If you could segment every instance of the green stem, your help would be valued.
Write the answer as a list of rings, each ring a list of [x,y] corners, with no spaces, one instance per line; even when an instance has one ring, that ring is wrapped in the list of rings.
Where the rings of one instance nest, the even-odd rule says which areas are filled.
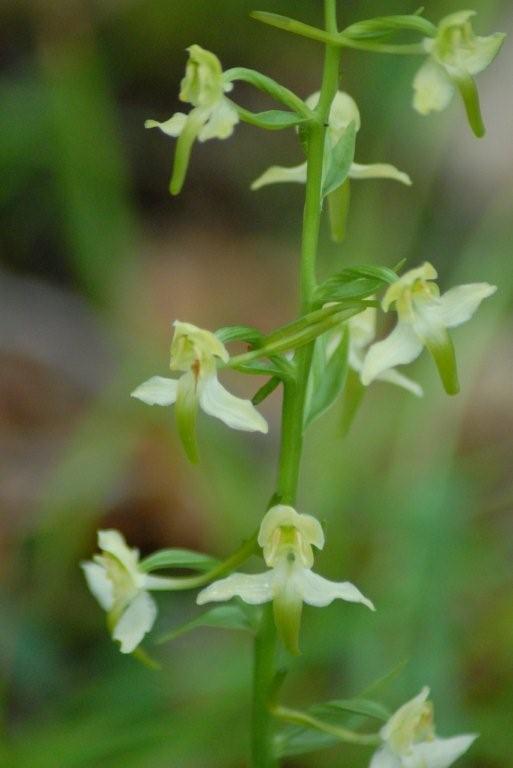
[[[328,44],[325,54],[322,85],[319,101],[315,111],[317,119],[307,126],[307,176],[303,222],[300,273],[300,315],[308,314],[313,308],[316,285],[316,260],[320,225],[325,134],[330,108],[338,86],[340,49]],[[313,349],[313,341],[296,352],[297,375],[294,381],[284,382],[282,413],[282,431],[276,492],[275,497],[280,503],[295,505],[303,443],[303,425],[305,400]],[[270,708],[276,641],[276,634],[270,608],[265,614],[255,644],[255,652],[253,712],[253,757],[252,768],[273,768],[278,764],[273,755],[273,729]],[[324,0],[326,30],[331,33],[337,33],[336,0]]]
[[[324,30],[278,14],[256,11],[251,14],[252,18],[275,27],[328,45],[340,48],[344,47],[377,53],[400,55],[425,55],[426,51],[422,43],[402,44],[389,44],[371,40],[355,39],[341,32],[339,33],[332,30]],[[430,35],[433,36],[431,29]]]
[[[363,734],[355,732],[340,726],[325,722],[307,713],[285,707],[279,706],[273,709],[273,715],[278,718],[284,721],[292,724],[305,726],[333,736],[344,742],[349,743],[363,745],[378,745],[382,742],[378,734]]]
[[[255,638],[254,651],[252,714],[252,768],[275,768],[278,764],[273,752],[272,716],[269,705],[269,694],[273,687],[276,645],[276,635],[272,610],[272,606],[268,604],[264,608],[259,630]]]
[[[249,351],[233,357],[226,363],[226,367],[234,368],[257,359],[272,356],[293,349],[297,349],[311,343],[320,335],[331,329],[336,327],[353,316],[360,313],[369,306],[374,306],[371,302],[355,301],[352,306],[347,306],[342,309],[326,308],[332,312],[325,311],[323,322],[313,323],[281,337],[269,337],[269,341],[265,339],[263,345]]]
[[[161,578],[161,589],[168,589],[172,591],[179,591],[198,588],[207,584],[217,579],[221,576],[232,571],[247,560],[258,551],[257,538],[258,532],[255,532],[252,537],[243,543],[234,553],[211,569],[196,576],[192,576]]]
[[[303,222],[300,274],[300,303],[302,316],[312,311],[316,284],[316,263],[322,202],[322,189],[325,133],[332,102],[337,90],[339,74],[340,48],[327,45],[325,54],[323,78],[319,101],[316,110],[319,122],[310,124],[307,142],[307,176]],[[297,351],[297,376],[295,381],[284,384],[282,419],[282,436],[277,487],[277,496],[283,503],[295,504],[303,442],[303,420],[305,400],[314,343],[310,343]],[[336,33],[336,0],[325,0],[325,19],[327,32]]]
[[[224,81],[229,82],[242,81],[250,84],[269,95],[273,98],[299,114],[306,119],[312,119],[314,113],[308,107],[305,102],[289,89],[279,84],[272,79],[254,70],[242,67],[235,67],[224,72]]]

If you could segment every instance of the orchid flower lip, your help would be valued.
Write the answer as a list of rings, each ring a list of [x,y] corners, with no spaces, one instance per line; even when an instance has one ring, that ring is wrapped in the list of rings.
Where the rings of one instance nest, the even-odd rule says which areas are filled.
[[[488,67],[497,55],[502,45],[505,36],[499,33],[483,37],[474,35],[471,24],[471,18],[475,15],[474,11],[466,10],[451,14],[440,20],[435,38],[425,38],[423,43],[427,56],[426,60],[415,75],[413,86],[414,92],[413,105],[415,110],[422,115],[444,110],[450,103],[456,90],[461,91],[472,130],[478,136],[484,135],[484,127],[480,113],[479,100],[472,78]]]
[[[301,612],[303,603],[319,607],[327,606],[337,599],[361,603],[374,610],[373,604],[350,582],[332,582],[311,571],[314,559],[312,546],[320,550],[324,545],[324,535],[320,523],[310,515],[300,514],[290,506],[278,504],[268,510],[262,521],[257,541],[262,548],[264,558],[269,570],[256,574],[233,573],[227,577],[212,583],[197,595],[197,604],[225,601],[237,596],[251,605],[273,602],[275,621],[283,642],[292,653],[297,653]]]
[[[389,719],[380,732],[382,743],[371,759],[370,768],[449,768],[460,756],[466,752],[478,736],[474,734],[468,734],[447,738],[438,737],[435,732],[433,716],[433,706],[429,699],[429,689],[426,685],[418,695],[401,706]]]
[[[388,374],[395,366],[409,363],[416,359],[425,346],[433,356],[447,394],[456,394],[459,388],[457,378],[454,351],[448,330],[458,326],[469,320],[477,310],[482,301],[496,292],[496,287],[485,283],[480,283],[458,286],[441,295],[435,282],[438,273],[429,262],[425,262],[422,266],[408,271],[388,287],[383,300],[383,307],[387,312],[393,304],[398,316],[398,323],[388,337],[371,345],[364,357],[361,374],[362,384],[367,385],[377,378]]]
[[[197,461],[197,453],[195,441],[195,414],[200,407],[205,413],[222,421],[231,428],[242,431],[268,433],[268,423],[248,399],[239,398],[232,394],[219,382],[217,372],[219,366],[229,363],[229,354],[225,346],[215,334],[185,321],[175,320],[173,324],[174,331],[170,354],[170,370],[183,374],[177,379],[155,376],[145,381],[132,392],[131,396],[147,404],[166,406],[175,404],[180,437],[187,453],[191,461]]]

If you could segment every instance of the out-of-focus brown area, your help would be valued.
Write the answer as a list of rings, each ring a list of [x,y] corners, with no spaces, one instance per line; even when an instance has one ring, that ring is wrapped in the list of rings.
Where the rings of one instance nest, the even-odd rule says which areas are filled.
[[[105,631],[104,616],[85,587],[78,563],[94,551],[97,528],[118,527],[143,552],[178,545],[224,556],[254,529],[272,491],[279,436],[279,392],[260,406],[271,424],[268,437],[232,432],[216,421],[200,418],[201,465],[191,468],[179,448],[171,409],[150,409],[128,397],[131,389],[153,374],[166,374],[172,321],[176,318],[213,329],[238,322],[269,330],[294,317],[303,188],[294,184],[250,192],[250,183],[269,165],[300,163],[301,149],[293,131],[265,133],[241,124],[230,141],[196,145],[183,195],[174,200],[167,192],[174,143],[159,132],[143,130],[144,118],[166,119],[176,110],[187,45],[196,42],[217,52],[226,68],[237,64],[260,69],[304,96],[318,89],[322,55],[317,44],[251,22],[249,0],[210,3],[127,0],[5,3],[1,9],[0,146],[1,184],[0,369],[0,764],[10,768],[165,768],[244,766],[249,706],[250,643],[244,636],[205,628],[163,646],[146,645],[163,664],[159,674],[120,654]],[[511,767],[511,713],[513,709],[513,585],[512,372],[513,102],[511,98],[512,51],[508,39],[498,60],[478,79],[488,134],[482,142],[472,139],[458,100],[443,114],[424,119],[411,111],[411,80],[419,61],[346,52],[341,85],[355,97],[363,115],[356,160],[392,162],[413,177],[412,189],[387,182],[354,182],[348,235],[342,247],[333,245],[322,228],[319,274],[352,264],[432,261],[440,272],[442,287],[487,280],[500,288],[470,323],[454,332],[463,390],[456,400],[444,397],[430,361],[423,357],[411,372],[427,391],[422,401],[379,382],[369,389],[349,436],[342,438],[338,405],[308,431],[300,507],[326,523],[328,546],[318,558],[318,569],[331,578],[354,580],[379,606],[375,617],[343,605],[304,610],[303,651],[282,693],[287,701],[305,707],[317,700],[353,697],[401,661],[407,662],[400,676],[379,694],[392,708],[431,684],[441,735],[470,731],[482,734],[465,761],[471,768]],[[289,766],[368,766],[369,753],[342,746],[291,760]],[[511,31],[513,17],[507,0],[475,0],[477,32]],[[157,636],[198,614],[190,593],[160,597]],[[340,3],[344,24],[374,15],[414,12],[414,3]],[[281,0],[261,8],[319,23],[318,2]],[[263,381],[229,373],[224,377],[233,390],[250,397]],[[270,102],[239,85],[233,95],[251,109],[266,109]],[[435,21],[460,6],[435,0],[425,12]]]

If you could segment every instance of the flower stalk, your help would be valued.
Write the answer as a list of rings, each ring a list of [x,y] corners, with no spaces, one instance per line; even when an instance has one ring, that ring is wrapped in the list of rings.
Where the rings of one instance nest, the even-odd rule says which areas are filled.
[[[307,129],[307,176],[303,222],[300,271],[300,314],[305,315],[312,311],[316,286],[316,261],[320,226],[325,136],[331,104],[338,89],[340,49],[328,44],[325,53],[322,85],[318,104],[315,110],[317,120],[310,123]],[[281,503],[295,505],[303,442],[304,407],[314,343],[310,342],[296,352],[297,371],[296,380],[285,383],[283,389],[282,426],[278,473],[275,499]],[[255,642],[255,674],[252,722],[253,768],[273,768],[277,764],[273,756],[273,734],[270,705],[274,672],[263,665],[273,661],[276,632],[270,611],[266,611],[262,620],[262,626]],[[324,0],[325,28],[330,33],[337,33],[336,0]],[[266,672],[262,680],[257,680],[257,673]]]

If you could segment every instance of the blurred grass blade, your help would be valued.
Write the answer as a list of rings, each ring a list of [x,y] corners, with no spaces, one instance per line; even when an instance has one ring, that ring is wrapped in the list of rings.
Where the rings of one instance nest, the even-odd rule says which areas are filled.
[[[161,644],[175,639],[182,635],[201,627],[218,628],[236,630],[241,630],[251,632],[255,632],[255,624],[251,615],[249,608],[238,603],[216,606],[208,610],[195,619],[187,622],[158,638],[157,643]]]

